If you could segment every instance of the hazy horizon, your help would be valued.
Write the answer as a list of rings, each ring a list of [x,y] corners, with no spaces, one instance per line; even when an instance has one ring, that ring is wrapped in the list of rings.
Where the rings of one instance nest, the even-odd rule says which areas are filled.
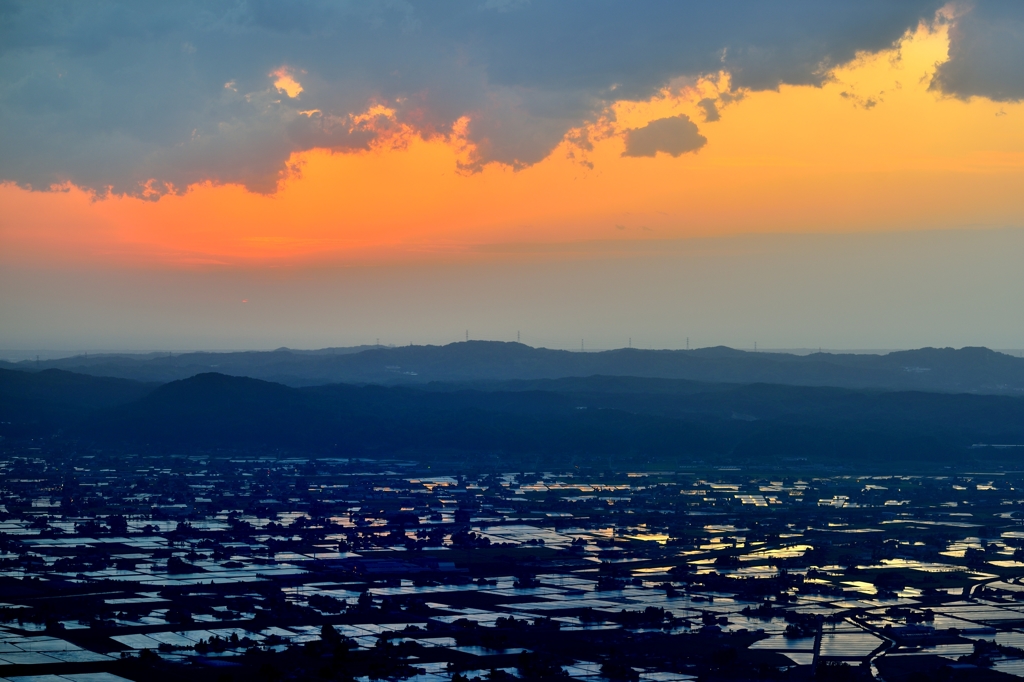
[[[179,349],[85,349],[76,351],[53,349],[0,349],[0,361],[14,362],[58,360],[92,355],[101,356],[148,356],[168,353],[178,355],[194,353],[238,353],[283,351],[314,352],[321,351],[402,347],[394,344],[367,345],[357,346],[343,346],[316,348],[295,348],[284,346],[273,348],[241,348],[227,349],[205,348]],[[737,351],[786,354],[801,356],[818,353],[840,355],[885,355],[890,353],[917,350],[930,347],[913,348],[869,349],[803,348],[743,348],[727,346]],[[529,346],[536,349],[559,350],[575,352],[597,353],[630,348],[630,346],[614,348],[583,348],[540,346]],[[995,352],[1024,358],[1024,348],[1012,349],[987,348]],[[698,350],[723,346],[706,346],[689,348],[660,348],[642,349],[634,347],[638,350],[673,351]],[[449,344],[411,344],[415,346],[437,346]],[[475,339],[479,341],[506,341],[499,339]]]
[[[740,348],[892,349],[977,346],[1014,349],[1024,347],[1024,270],[1018,263],[1024,248],[1024,229],[948,230],[831,235],[813,234],[748,235],[666,241],[565,245],[563,254],[519,254],[482,261],[429,258],[402,264],[259,268],[214,267],[164,268],[6,266],[0,272],[0,348],[81,351],[101,349],[250,349],[343,347],[370,344],[443,344],[465,339],[516,340],[535,346],[572,349],[627,347],[686,348],[725,345]]]

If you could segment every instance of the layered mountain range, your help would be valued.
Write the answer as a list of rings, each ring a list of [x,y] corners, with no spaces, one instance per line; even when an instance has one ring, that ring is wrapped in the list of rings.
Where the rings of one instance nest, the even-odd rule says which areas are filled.
[[[982,348],[926,348],[880,355],[823,353],[804,355],[743,351],[720,347],[684,351],[623,349],[600,352],[575,352],[537,348],[518,343],[471,341],[439,346],[329,348],[316,351],[279,350],[258,352],[131,354],[84,355],[40,362],[1,363],[0,368],[29,370],[60,369],[82,374],[164,383],[208,372],[256,378],[297,387],[333,383],[420,384],[439,381],[451,382],[549,379],[598,375],[675,379],[719,383],[767,383],[793,385],[1009,394],[1024,395],[1024,359]]]
[[[68,359],[90,374],[27,364],[0,370],[0,434],[7,443],[46,438],[68,447],[141,448],[160,451],[295,452],[325,456],[439,456],[445,453],[499,457],[539,456],[567,462],[626,461],[745,463],[814,462],[838,466],[918,463],[933,466],[1017,461],[1024,451],[1024,400],[1014,383],[1024,361],[984,349],[924,350],[886,356],[792,356],[714,349],[686,352],[628,350],[588,354],[532,349],[516,344],[469,343],[443,347],[373,348],[349,354],[277,352],[150,357],[111,356]],[[364,377],[361,382],[312,384],[315,373],[329,370]],[[92,375],[111,368],[148,377],[150,381]],[[290,377],[292,385],[238,374],[244,371]],[[229,372],[190,373],[212,359]],[[715,381],[672,377],[672,373],[712,376]],[[167,381],[155,378],[177,373],[188,376]]]

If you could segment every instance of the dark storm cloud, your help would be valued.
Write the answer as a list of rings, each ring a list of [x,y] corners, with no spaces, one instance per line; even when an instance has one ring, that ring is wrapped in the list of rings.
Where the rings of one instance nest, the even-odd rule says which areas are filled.
[[[966,99],[974,96],[983,97],[998,101],[1019,101],[1024,98],[1024,3],[1019,0],[986,0],[967,7],[965,13],[957,18],[950,32],[949,60],[939,66],[931,88]]]
[[[626,147],[623,156],[644,157],[654,157],[660,151],[675,157],[698,150],[707,143],[707,139],[699,133],[698,127],[685,115],[654,120],[642,128],[627,130],[625,135]]]
[[[435,3],[232,0],[164,3],[0,2],[0,177],[35,189],[66,181],[102,192],[155,195],[200,181],[239,182],[256,191],[273,191],[290,153],[316,147],[345,151],[367,148],[386,126],[407,123],[425,135],[449,132],[460,117],[469,116],[467,134],[477,151],[470,170],[494,161],[520,168],[543,159],[570,129],[595,118],[612,100],[649,98],[673,78],[729,71],[737,89],[773,89],[784,83],[819,85],[830,67],[852,59],[857,51],[885,49],[921,19],[930,19],[941,3],[935,0],[789,1],[723,0],[715,3],[663,2],[455,0]],[[294,99],[273,87],[271,72],[288,65],[304,90]],[[351,118],[377,102],[396,109],[395,121],[357,122]]]

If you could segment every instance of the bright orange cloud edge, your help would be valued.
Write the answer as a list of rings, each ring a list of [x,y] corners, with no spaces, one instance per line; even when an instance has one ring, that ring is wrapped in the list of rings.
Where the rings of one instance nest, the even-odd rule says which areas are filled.
[[[544,161],[518,171],[492,163],[474,171],[474,147],[464,136],[470,119],[460,118],[449,135],[426,134],[395,120],[395,112],[380,102],[351,117],[348,125],[376,126],[376,140],[366,152],[334,153],[320,148],[291,155],[275,194],[259,195],[232,184],[199,183],[153,202],[119,195],[102,198],[68,184],[50,192],[30,192],[9,183],[0,186],[2,261],[10,265],[30,263],[181,267],[375,262],[431,258],[562,257],[593,248],[536,249],[530,244],[589,244],[606,241],[656,241],[747,232],[802,232],[922,229],[1021,224],[1024,204],[1019,188],[1024,177],[1024,105],[960,100],[929,91],[929,76],[948,55],[948,23],[939,22],[910,31],[892,51],[860,55],[850,64],[834,69],[823,87],[783,86],[776,92],[731,92],[727,73],[669,86],[648,102],[616,102],[596,121],[571,131]],[[696,121],[710,142],[695,153],[639,159],[623,157],[622,132],[657,119],[681,115]],[[302,93],[296,72],[280,69],[270,74],[284,94]],[[717,122],[704,122],[699,101],[716,98],[723,113]]]

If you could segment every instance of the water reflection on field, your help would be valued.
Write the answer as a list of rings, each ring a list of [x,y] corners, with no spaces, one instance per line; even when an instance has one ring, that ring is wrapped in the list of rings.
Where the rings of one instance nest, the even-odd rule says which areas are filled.
[[[937,670],[948,664],[979,666],[1017,676],[1024,668],[1024,531],[1018,524],[1015,475],[981,481],[970,475],[883,477],[737,469],[696,472],[439,472],[414,462],[343,459],[85,456],[58,463],[22,453],[6,461],[0,526],[0,674],[125,675],[146,655],[173,667],[222,660],[244,665],[255,656],[292,656],[307,650],[327,657],[342,639],[354,665],[384,660],[408,679],[450,680],[457,671],[518,670],[525,660],[555,660],[572,678],[598,680],[610,655],[646,641],[658,653],[629,660],[640,679],[670,681],[694,678],[722,666],[767,666],[783,676],[826,661],[870,664],[894,681],[911,668]]]

